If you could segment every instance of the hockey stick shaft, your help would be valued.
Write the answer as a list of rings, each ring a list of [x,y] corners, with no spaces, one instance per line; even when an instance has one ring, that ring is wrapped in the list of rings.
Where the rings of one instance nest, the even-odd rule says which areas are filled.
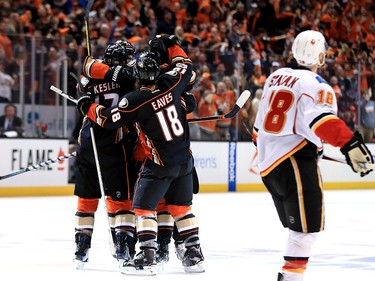
[[[89,32],[89,15],[94,2],[94,0],[89,0],[87,3],[85,10],[84,23],[85,21],[85,29],[86,41],[87,55],[90,56],[91,56],[91,48]]]
[[[235,106],[231,109],[231,111],[223,115],[218,115],[203,117],[192,118],[188,119],[188,122],[195,122],[210,121],[224,119],[233,118],[239,111],[250,97],[251,96],[251,92],[247,90],[244,90],[236,102]]]
[[[14,172],[3,176],[0,176],[0,180],[1,180],[15,176],[23,173],[41,168],[52,164],[62,160],[71,158],[76,156],[76,152],[73,152],[71,153],[57,157],[58,158],[49,159],[46,161],[33,165],[31,165],[27,167]]]
[[[52,85],[50,87],[51,90],[60,95],[66,98],[76,104],[79,103],[77,102],[79,101],[70,95],[66,93],[60,89]]]
[[[95,138],[93,126],[91,120],[89,120],[91,137],[93,149],[95,162],[97,169],[99,184],[102,196],[101,197],[102,202],[107,216],[108,225],[109,239],[110,249],[112,256],[115,254],[115,248],[113,239],[112,234],[110,219],[108,215],[108,210],[105,197],[105,192],[103,183],[98,155]],[[94,2],[94,0],[89,0],[87,3],[85,10],[85,27],[86,41],[87,55],[91,57],[91,48],[89,32],[89,14],[91,9]]]
[[[335,162],[344,164],[348,164],[347,163],[345,159],[341,159],[325,155],[323,155],[322,159]],[[363,167],[371,169],[375,169],[375,164],[369,163],[368,163],[362,162],[364,163],[359,163],[359,165],[363,166]]]

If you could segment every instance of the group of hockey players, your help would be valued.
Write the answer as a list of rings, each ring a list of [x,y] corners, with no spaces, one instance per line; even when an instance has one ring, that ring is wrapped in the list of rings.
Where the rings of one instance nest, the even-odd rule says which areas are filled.
[[[173,36],[156,36],[149,42],[150,50],[134,59],[134,48],[128,43],[123,41],[117,42],[106,49],[103,62],[90,56],[85,59],[80,86],[84,94],[78,101],[77,108],[84,118],[77,155],[78,172],[75,193],[78,197],[78,206],[76,216],[76,259],[83,262],[87,261],[94,224],[94,214],[101,196],[90,133],[90,127],[94,130],[104,185],[110,226],[115,248],[114,256],[119,260],[121,271],[126,274],[141,272],[152,275],[157,262],[168,260],[168,245],[173,235],[178,255],[186,272],[204,272],[197,219],[191,211],[194,186],[196,182],[190,145],[188,123],[186,115],[194,110],[197,101],[188,92],[194,83],[195,77],[191,61]],[[324,204],[321,178],[318,161],[322,154],[323,141],[339,148],[354,171],[364,177],[373,170],[366,165],[375,161],[358,132],[353,133],[337,115],[337,105],[334,91],[317,73],[319,68],[325,64],[326,40],[320,32],[309,30],[300,33],[295,39],[292,49],[295,64],[275,71],[267,78],[254,126],[253,137],[259,156],[258,164],[262,180],[272,197],[281,223],[289,231],[282,269],[277,278],[278,281],[302,281],[310,255],[311,248],[319,232],[324,229]],[[137,244],[140,250],[136,255]]]
[[[194,85],[195,75],[192,69],[192,62],[180,46],[175,36],[163,35],[150,40],[150,50],[139,55],[131,44],[125,41],[118,41],[107,47],[102,60],[87,56],[83,64],[83,70],[77,86],[83,96],[78,100],[77,109],[84,117],[78,140],[76,164],[77,165],[75,191],[78,201],[75,217],[75,235],[77,268],[82,268],[88,258],[94,226],[94,219],[100,198],[105,195],[105,204],[109,219],[110,239],[113,243],[113,256],[118,260],[121,272],[125,274],[154,275],[157,263],[169,261],[169,244],[173,235],[176,253],[186,272],[204,272],[203,263],[204,258],[200,247],[198,222],[191,210],[193,191],[198,189],[198,182],[193,163],[186,115],[195,109],[196,102],[194,96],[186,92]],[[97,149],[97,160],[93,151]],[[140,250],[136,254],[137,245]]]

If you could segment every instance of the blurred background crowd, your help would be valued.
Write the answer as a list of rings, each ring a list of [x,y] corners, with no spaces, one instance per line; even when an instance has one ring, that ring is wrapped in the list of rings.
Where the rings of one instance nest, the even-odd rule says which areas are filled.
[[[235,119],[212,122],[190,123],[192,140],[250,140],[249,131],[252,127],[263,85],[268,75],[277,68],[288,66],[291,61],[291,46],[297,33],[307,29],[319,30],[325,35],[329,48],[325,65],[318,72],[334,89],[338,102],[338,113],[352,130],[359,130],[365,137],[365,142],[373,142],[375,125],[375,3],[371,0],[346,0],[330,1],[308,0],[303,1],[289,0],[169,0],[158,1],[137,0],[95,0],[89,15],[89,28],[92,53],[95,58],[102,57],[106,46],[118,40],[127,40],[135,46],[137,53],[148,50],[148,40],[158,34],[175,34],[181,41],[183,47],[192,60],[199,78],[192,91],[198,100],[198,109],[190,115],[203,116],[226,113],[232,108],[241,92],[246,89],[252,91],[252,96]],[[54,85],[76,95],[76,82],[68,73],[80,74],[82,62],[86,54],[86,44],[84,19],[86,0],[1,0],[0,8],[0,103],[14,103],[23,109],[32,104],[33,111],[23,110],[22,119],[35,127],[43,113],[41,105],[61,108],[64,101],[49,90],[50,85]],[[71,123],[63,135],[70,134],[74,127]],[[64,105],[69,108],[75,105],[68,103]],[[62,113],[62,118],[68,117]]]

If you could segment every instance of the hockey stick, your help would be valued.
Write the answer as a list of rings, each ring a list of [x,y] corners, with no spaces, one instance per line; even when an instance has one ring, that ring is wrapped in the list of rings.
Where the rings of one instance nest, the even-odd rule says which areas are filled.
[[[6,175],[0,176],[0,180],[1,180],[15,176],[23,173],[41,168],[52,164],[62,160],[71,158],[76,156],[76,152],[73,152],[71,153],[57,157],[58,158],[49,159],[46,161],[33,165],[31,165],[27,167],[11,173]]]
[[[108,225],[109,241],[111,255],[115,257],[115,247],[111,227],[110,218],[108,214],[108,209],[107,207],[104,186],[102,178],[99,160],[94,132],[93,126],[91,120],[89,120],[90,133],[91,137],[95,161],[101,193],[101,198],[105,211],[107,218]],[[85,14],[84,18],[85,26],[86,41],[87,55],[91,57],[91,48],[89,32],[89,14],[95,0],[88,0],[85,10]],[[80,83],[79,79],[73,76],[77,81],[79,83]]]
[[[236,102],[235,106],[231,109],[231,111],[223,115],[217,115],[204,117],[200,117],[187,119],[188,122],[197,122],[208,121],[225,119],[232,118],[236,115],[250,97],[251,96],[251,92],[247,90],[244,90]]]

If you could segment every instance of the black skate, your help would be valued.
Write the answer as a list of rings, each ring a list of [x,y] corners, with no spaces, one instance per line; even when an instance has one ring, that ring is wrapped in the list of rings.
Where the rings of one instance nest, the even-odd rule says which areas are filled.
[[[283,275],[282,273],[278,273],[278,276],[277,281],[283,281],[284,280]]]
[[[89,250],[91,246],[91,235],[90,235],[86,233],[76,233],[75,238],[76,245],[76,249],[74,261],[76,262],[76,269],[80,270],[84,268],[84,263],[88,262],[89,254]]]
[[[160,243],[156,252],[156,259],[157,263],[168,262],[169,260],[169,246],[168,244]]]
[[[200,273],[205,272],[203,265],[204,258],[201,249],[199,245],[194,245],[196,246],[191,246],[187,248],[182,261],[182,264],[186,273]]]
[[[118,231],[115,236],[116,238],[115,242],[116,256],[115,256],[119,263],[119,267],[121,268],[123,267],[125,263],[129,262],[132,258],[130,252],[128,242],[128,236],[126,232]]]
[[[156,275],[156,250],[153,248],[144,248],[136,255],[134,259],[124,263],[124,265],[121,269],[121,273],[127,275],[140,275],[147,276]]]
[[[178,260],[182,261],[184,257],[186,250],[185,246],[183,242],[184,241],[178,241],[177,243],[177,241],[173,244],[175,244],[175,253],[178,259]]]

